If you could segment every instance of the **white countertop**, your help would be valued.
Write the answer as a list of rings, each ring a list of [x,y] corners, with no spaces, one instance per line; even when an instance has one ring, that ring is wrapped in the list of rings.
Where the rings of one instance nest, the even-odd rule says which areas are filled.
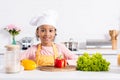
[[[99,72],[90,72],[78,71],[74,71],[58,72],[50,72],[37,70],[29,71],[22,71],[19,73],[12,74],[8,74],[3,71],[3,69],[0,70],[0,80],[120,80],[120,66],[117,65],[117,56],[115,55],[105,55],[104,57],[109,61],[111,62],[110,69],[109,71],[103,72],[105,71]]]
[[[105,71],[101,72],[89,72],[77,71],[61,72],[49,72],[37,70],[29,71],[23,71],[19,73],[13,74],[7,74],[4,72],[0,72],[0,80],[120,80],[120,67],[116,66],[112,66],[110,70],[111,71],[103,72]]]
[[[79,50],[81,51],[76,51],[76,54],[80,54],[87,51],[91,53],[98,51],[106,53],[111,53],[107,55],[104,55],[104,56],[107,60],[111,62],[110,69],[110,70],[106,72],[102,71],[104,72],[89,72],[77,71],[61,72],[49,72],[37,70],[29,71],[21,71],[20,73],[12,74],[8,74],[4,72],[2,68],[1,67],[0,74],[0,80],[120,80],[120,67],[118,66],[117,65],[117,53],[120,51],[116,50],[95,50],[97,51],[93,50]],[[113,53],[115,55],[109,55]]]

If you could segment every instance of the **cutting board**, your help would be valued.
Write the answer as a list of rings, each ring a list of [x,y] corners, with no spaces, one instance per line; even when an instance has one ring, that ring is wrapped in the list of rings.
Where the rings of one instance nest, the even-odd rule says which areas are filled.
[[[58,72],[69,71],[76,71],[76,66],[72,65],[69,65],[63,68],[57,68],[53,66],[50,66],[38,67],[39,70],[44,71],[55,72],[60,71]]]

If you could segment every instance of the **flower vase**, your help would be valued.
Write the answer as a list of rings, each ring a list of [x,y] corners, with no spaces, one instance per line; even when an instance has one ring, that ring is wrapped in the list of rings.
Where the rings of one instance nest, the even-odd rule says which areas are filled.
[[[15,45],[16,45],[16,43],[15,36],[12,36],[12,44]]]

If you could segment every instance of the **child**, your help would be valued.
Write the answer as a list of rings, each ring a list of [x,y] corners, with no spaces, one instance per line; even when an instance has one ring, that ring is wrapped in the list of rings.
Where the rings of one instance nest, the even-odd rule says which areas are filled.
[[[36,32],[36,36],[39,40],[40,38],[40,43],[36,45],[34,45],[28,49],[23,53],[22,52],[21,59],[21,60],[25,59],[29,59],[33,60],[38,64],[36,65],[43,66],[50,66],[54,65],[54,59],[58,57],[60,55],[61,55],[67,60],[72,60],[77,58],[77,56],[71,53],[71,51],[62,44],[54,43],[54,40],[56,35],[56,31],[57,25],[56,27],[57,16],[55,12],[53,11],[48,11],[44,13],[40,16],[38,17],[36,17],[30,22],[32,25],[36,25],[37,27]]]

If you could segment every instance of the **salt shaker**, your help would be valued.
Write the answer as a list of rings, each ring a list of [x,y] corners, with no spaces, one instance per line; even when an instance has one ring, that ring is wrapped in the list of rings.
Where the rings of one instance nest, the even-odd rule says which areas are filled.
[[[21,68],[20,63],[19,55],[20,53],[20,46],[18,45],[6,45],[5,48],[6,46],[5,60],[5,72],[8,73],[15,73],[20,72],[20,66]]]

